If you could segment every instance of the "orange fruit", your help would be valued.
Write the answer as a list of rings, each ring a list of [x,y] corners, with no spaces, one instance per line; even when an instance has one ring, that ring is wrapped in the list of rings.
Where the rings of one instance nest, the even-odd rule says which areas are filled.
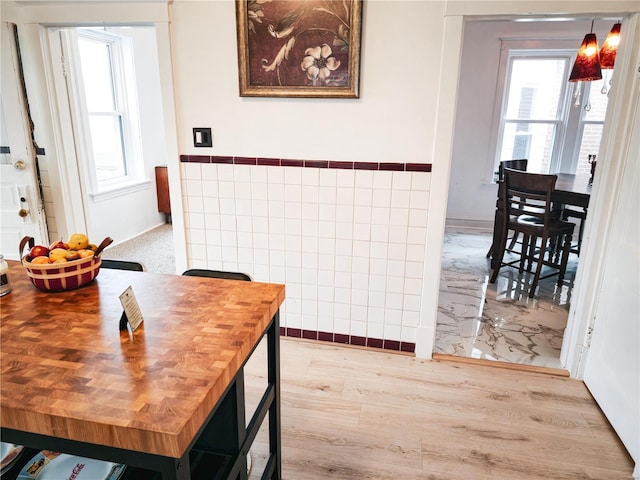
[[[33,258],[30,263],[35,264],[47,264],[51,263],[50,258],[49,260],[48,256],[39,256],[34,258]]]

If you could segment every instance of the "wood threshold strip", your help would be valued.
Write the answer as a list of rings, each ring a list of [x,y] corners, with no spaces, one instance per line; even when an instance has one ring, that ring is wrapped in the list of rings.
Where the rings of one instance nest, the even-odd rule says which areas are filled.
[[[499,361],[463,357],[447,354],[433,353],[432,358],[436,361],[450,362],[486,366],[505,369],[530,372],[565,377],[571,376],[567,370],[555,368],[521,364]]]

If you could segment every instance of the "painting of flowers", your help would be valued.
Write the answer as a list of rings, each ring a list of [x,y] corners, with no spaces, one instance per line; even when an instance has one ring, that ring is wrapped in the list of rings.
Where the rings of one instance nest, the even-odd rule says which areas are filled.
[[[359,98],[360,42],[361,32],[362,0],[236,0],[240,96],[299,97],[334,97]]]

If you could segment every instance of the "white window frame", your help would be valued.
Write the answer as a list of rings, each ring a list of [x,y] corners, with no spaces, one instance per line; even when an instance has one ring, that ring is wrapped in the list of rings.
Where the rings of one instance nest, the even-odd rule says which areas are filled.
[[[60,36],[66,57],[64,62],[67,72],[67,81],[72,82],[73,88],[69,89],[70,95],[70,106],[75,129],[78,135],[76,142],[79,158],[85,160],[80,162],[81,173],[88,182],[89,187],[88,196],[95,202],[106,200],[150,187],[150,180],[144,177],[144,167],[140,142],[140,130],[135,83],[135,73],[133,63],[133,51],[130,39],[104,30],[96,29],[61,29]],[[92,145],[88,109],[86,104],[78,44],[79,37],[108,44],[111,52],[111,61],[117,113],[122,119],[122,137],[126,175],[121,177],[99,181],[96,174],[96,168]],[[77,91],[77,95],[70,94]]]
[[[510,66],[513,58],[560,58],[567,59],[569,70],[575,59],[576,51],[575,46],[582,40],[577,38],[559,39],[501,39],[501,52],[494,107],[492,136],[494,140],[488,156],[485,174],[488,181],[496,181],[497,166],[500,161],[506,103],[510,81],[509,75],[511,70]],[[587,82],[582,83],[581,107],[573,107],[573,95],[575,84],[567,81],[563,86],[559,107],[561,115],[558,120],[549,170],[551,172],[570,172],[576,169],[584,125],[601,122],[584,120],[584,102],[587,97],[591,84]],[[580,113],[570,115],[570,109],[580,108]],[[540,123],[535,121],[527,121],[527,123]],[[551,123],[545,120],[541,123]],[[567,78],[570,73],[567,69]]]

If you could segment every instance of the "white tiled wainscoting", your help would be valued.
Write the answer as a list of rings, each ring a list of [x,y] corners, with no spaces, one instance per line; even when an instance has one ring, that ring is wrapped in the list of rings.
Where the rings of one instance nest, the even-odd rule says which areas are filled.
[[[281,326],[285,334],[413,352],[420,312],[425,252],[426,231],[431,173],[427,171],[395,171],[368,169],[324,168],[223,163],[205,163],[182,161],[181,168],[189,267],[246,272],[256,281],[286,284],[286,299],[281,311]]]

